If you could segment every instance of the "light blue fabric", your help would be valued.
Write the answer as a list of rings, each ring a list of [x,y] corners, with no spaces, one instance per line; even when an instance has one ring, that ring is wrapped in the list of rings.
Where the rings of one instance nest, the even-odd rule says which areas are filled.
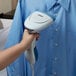
[[[23,31],[23,25],[24,21],[28,15],[35,11],[40,11],[45,13],[51,16],[55,19],[54,23],[49,27],[41,32],[40,34],[40,38],[37,42],[36,45],[38,53],[38,60],[35,65],[35,76],[76,76],[76,0],[19,0],[18,3],[14,19],[13,23],[9,36],[6,47],[8,47],[17,43],[21,40],[22,35]],[[16,61],[7,68],[8,74],[8,76],[31,76],[31,71],[29,63],[25,60],[24,55],[21,55]]]

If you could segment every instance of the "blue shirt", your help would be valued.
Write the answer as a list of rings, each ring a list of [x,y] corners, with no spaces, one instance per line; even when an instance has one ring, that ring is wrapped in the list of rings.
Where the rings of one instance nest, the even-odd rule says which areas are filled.
[[[50,16],[52,16],[55,20],[51,26],[44,30],[40,33],[40,39],[37,41],[36,46],[38,53],[38,60],[36,62],[35,67],[34,65],[35,71],[35,76],[76,76],[76,1],[74,0],[19,0],[18,3],[15,14],[13,23],[8,39],[6,47],[9,47],[16,44],[17,43],[21,40],[22,35],[24,27],[24,22],[27,17],[33,12],[36,11],[40,11],[45,13],[49,15]],[[31,70],[29,62],[25,59],[24,55],[22,54],[18,59],[7,68],[8,74],[8,76],[31,76]]]

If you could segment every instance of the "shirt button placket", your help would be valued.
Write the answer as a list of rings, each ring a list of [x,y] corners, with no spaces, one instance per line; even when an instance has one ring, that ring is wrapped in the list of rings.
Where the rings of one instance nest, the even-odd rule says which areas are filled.
[[[57,76],[57,73],[55,68],[57,68],[55,66],[58,64],[56,64],[58,60],[58,58],[55,53],[54,61],[53,59],[54,63],[54,69],[53,76]],[[59,46],[59,44],[57,43],[55,43],[55,48]],[[56,33],[59,31],[57,27],[55,30]]]

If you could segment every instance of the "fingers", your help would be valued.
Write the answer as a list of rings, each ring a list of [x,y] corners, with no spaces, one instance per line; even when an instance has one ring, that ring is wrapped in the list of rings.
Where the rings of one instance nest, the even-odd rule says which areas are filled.
[[[40,39],[39,38],[39,33],[29,33],[29,29],[28,31],[26,28],[24,32],[28,32],[27,33],[37,39],[36,40]]]

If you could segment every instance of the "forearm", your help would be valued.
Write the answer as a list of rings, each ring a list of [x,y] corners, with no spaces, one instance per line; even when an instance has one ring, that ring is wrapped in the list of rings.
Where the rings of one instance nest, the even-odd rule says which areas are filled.
[[[19,44],[18,44],[12,47],[0,52],[0,70],[1,70],[7,66],[11,63],[22,53],[23,53],[26,48],[27,47],[24,47],[21,43]]]
[[[2,51],[0,51],[0,70],[1,70],[7,66],[11,63],[21,54],[27,49],[28,49],[31,44],[33,40],[36,36],[36,34],[29,34],[28,30],[25,30],[23,36],[23,40],[22,38],[21,43],[18,44],[7,49]]]

